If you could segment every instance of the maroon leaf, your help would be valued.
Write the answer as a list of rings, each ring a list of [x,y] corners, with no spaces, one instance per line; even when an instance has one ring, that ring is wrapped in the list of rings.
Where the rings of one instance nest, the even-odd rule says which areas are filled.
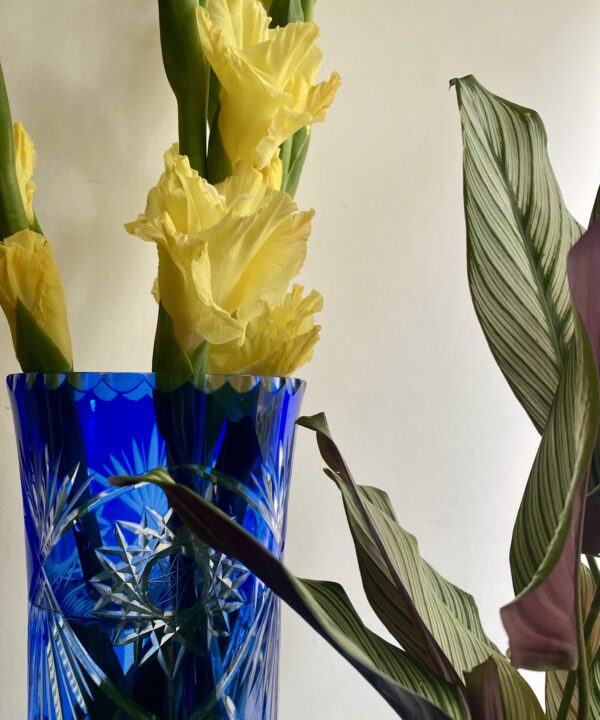
[[[559,560],[545,580],[534,589],[501,609],[502,620],[510,639],[511,661],[515,666],[538,670],[571,669],[576,667],[578,662],[577,628],[577,577],[580,553],[579,542],[583,494],[580,490],[573,500],[572,515],[569,531]]]
[[[305,580],[296,577],[256,539],[217,508],[185,486],[174,483],[163,468],[138,477],[122,476],[111,478],[112,483],[120,486],[135,485],[142,481],[153,481],[165,491],[172,506],[192,532],[201,540],[223,553],[239,560],[293,609],[363,675],[401,717],[413,720],[450,720],[450,715],[430,700],[401,684],[394,676],[397,670],[395,663],[410,663],[414,674],[434,688],[436,697],[457,718],[460,711],[455,688],[420,665],[400,649],[390,644],[362,625],[343,589],[334,583]],[[333,609],[317,599],[325,594],[329,596]],[[347,629],[340,631],[344,621]],[[381,656],[381,664],[375,662]]]
[[[580,316],[574,311],[574,330],[569,353],[554,402],[527,485],[514,528],[510,559],[516,599],[500,611],[509,636],[512,662],[518,667],[536,670],[557,669],[572,669],[577,666],[581,655],[578,628],[578,577],[584,505],[588,482],[588,470],[598,436],[599,396],[595,361]]]
[[[421,617],[408,591],[400,578],[385,546],[362,499],[351,473],[341,453],[332,437],[324,414],[320,413],[313,416],[305,416],[298,419],[297,424],[310,429],[316,432],[318,446],[322,457],[330,469],[346,486],[351,492],[357,507],[360,509],[373,540],[382,558],[386,564],[390,577],[402,602],[404,612],[410,618],[413,630],[417,633],[423,661],[448,682],[455,684],[464,693],[464,686],[451,663]]]
[[[588,230],[573,247],[569,253],[567,261],[568,276],[572,297],[585,326],[597,366],[600,370],[600,220],[591,224]],[[589,497],[585,513],[583,539],[583,552],[590,554],[600,554],[600,496],[593,494]],[[590,481],[592,491],[600,488],[600,447],[597,446],[594,460],[591,467]]]
[[[491,656],[487,661],[477,666],[465,676],[470,709],[473,717],[479,720],[506,720],[502,704],[500,678],[497,664]]]

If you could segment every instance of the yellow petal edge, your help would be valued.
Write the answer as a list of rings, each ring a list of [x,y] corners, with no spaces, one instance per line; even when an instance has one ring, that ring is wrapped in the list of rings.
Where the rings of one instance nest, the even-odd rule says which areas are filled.
[[[280,145],[297,130],[323,120],[341,82],[338,74],[334,72],[327,81],[315,84],[315,79],[323,60],[322,53],[316,44],[320,29],[314,22],[293,22],[284,27],[269,28],[270,19],[263,5],[257,0],[211,0],[206,11],[202,6],[197,9],[198,28],[203,49],[221,84],[219,128],[224,146],[231,163],[246,162],[261,170],[268,164]]]
[[[261,313],[248,323],[244,342],[241,346],[231,343],[210,347],[208,372],[219,373],[241,373],[276,376],[288,376],[311,359],[314,346],[319,341],[320,326],[315,324],[313,316],[323,308],[323,297],[316,291],[312,291],[304,297],[302,285],[295,285],[279,305],[265,305]]]
[[[72,365],[72,349],[63,288],[50,244],[44,236],[30,230],[23,230],[5,239],[0,245],[0,304],[8,320],[14,344],[16,345],[16,319],[17,299],[30,312],[40,328],[46,333],[59,349],[67,361]]]
[[[159,258],[158,280],[155,290],[173,322],[177,341],[186,352],[190,352],[204,339],[214,346],[227,346],[212,356],[211,367],[223,367],[246,362],[246,354],[255,365],[262,350],[258,350],[258,336],[265,337],[266,327],[277,328],[283,343],[294,337],[293,348],[288,343],[280,353],[280,367],[290,367],[290,356],[304,362],[318,336],[318,330],[310,329],[307,323],[293,323],[289,313],[304,307],[296,289],[286,296],[291,280],[299,273],[305,258],[313,211],[300,211],[291,197],[266,183],[262,173],[246,163],[238,163],[226,181],[213,186],[192,169],[186,156],[180,155],[175,144],[165,155],[165,171],[149,194],[146,209],[135,221],[126,225],[128,232],[157,245]],[[319,295],[311,294],[306,301],[312,308],[320,305]],[[236,355],[236,360],[225,361],[226,355]]]
[[[28,221],[31,226],[34,222],[33,197],[36,189],[36,185],[32,178],[35,170],[37,158],[34,144],[31,137],[20,122],[15,122],[12,128],[16,175],[21,197]]]

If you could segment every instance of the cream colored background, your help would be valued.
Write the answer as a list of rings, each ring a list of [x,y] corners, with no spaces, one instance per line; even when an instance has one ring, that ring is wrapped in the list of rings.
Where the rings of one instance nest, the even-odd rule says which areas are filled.
[[[506,645],[496,609],[511,597],[507,556],[513,519],[536,447],[536,435],[495,367],[476,322],[467,291],[461,189],[461,142],[455,94],[448,91],[448,78],[473,72],[491,90],[538,109],[546,122],[553,162],[571,210],[586,222],[600,174],[600,6],[591,0],[436,0],[321,1],[317,6],[327,70],[338,68],[345,82],[326,124],[315,128],[312,150],[298,200],[318,210],[303,279],[326,295],[322,340],[312,364],[302,373],[310,382],[305,411],[325,410],[358,479],[388,489],[403,524],[418,536],[424,555],[452,579],[476,595],[487,628],[501,646]],[[154,249],[126,235],[121,226],[144,207],[146,192],[160,174],[162,152],[175,138],[175,105],[161,67],[156,5],[152,0],[2,0],[0,7],[0,51],[15,117],[24,121],[39,149],[37,212],[55,246],[68,298],[78,368],[92,370],[148,370],[156,312],[149,292],[155,269]],[[374,627],[378,627],[363,597],[352,546],[337,492],[323,475],[312,437],[299,433],[289,524],[287,562],[299,575],[340,580]],[[291,612],[284,612],[280,714],[281,720],[390,718],[394,715],[371,688]],[[26,600],[20,494],[8,396],[0,391],[2,494],[0,505],[0,718],[25,718]],[[5,323],[0,324],[0,376],[17,369]]]

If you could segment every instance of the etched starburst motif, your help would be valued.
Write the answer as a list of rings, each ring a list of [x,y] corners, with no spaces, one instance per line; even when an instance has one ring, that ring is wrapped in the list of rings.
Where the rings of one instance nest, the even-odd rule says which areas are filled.
[[[96,616],[117,621],[113,641],[117,645],[132,645],[136,664],[141,665],[155,655],[164,672],[172,678],[177,672],[186,649],[196,650],[199,630],[212,636],[227,637],[231,630],[231,615],[246,603],[242,587],[250,575],[245,567],[194,539],[182,525],[174,532],[171,508],[165,515],[146,507],[139,522],[117,521],[114,525],[115,545],[100,548],[96,553],[104,569],[91,580],[99,596],[94,609]],[[175,640],[178,646],[175,655],[165,653],[166,646]]]
[[[210,633],[216,636],[225,637],[229,635],[231,630],[230,623],[231,615],[242,607],[246,601],[243,591],[243,587],[250,574],[241,563],[205,545],[208,557],[210,585],[206,597],[206,610],[210,619],[208,627]]]
[[[29,475],[26,482],[25,502],[38,536],[39,555],[43,560],[48,556],[77,514],[76,509],[89,484],[89,479],[81,480],[79,463],[65,477],[59,477],[60,457],[54,461],[50,458],[49,448],[44,448],[44,455],[34,455]]]

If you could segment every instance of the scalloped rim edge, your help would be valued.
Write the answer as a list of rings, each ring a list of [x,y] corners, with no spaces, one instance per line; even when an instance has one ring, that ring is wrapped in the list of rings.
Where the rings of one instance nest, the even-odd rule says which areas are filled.
[[[19,373],[9,374],[6,379],[9,390],[13,392],[24,383],[28,389],[41,385],[44,389],[55,390],[66,383],[78,392],[92,392],[102,383],[116,393],[130,393],[146,383],[150,392],[155,390],[157,373],[115,372],[71,372],[69,373]],[[194,376],[197,389],[208,394],[216,391],[227,385],[239,394],[245,394],[253,390],[259,383],[267,392],[278,393],[283,387],[292,396],[306,386],[306,381],[300,378],[250,375],[199,374]],[[189,378],[173,387],[175,389],[191,383]],[[166,378],[171,377],[167,374],[162,374]],[[175,380],[178,376],[172,376]]]

